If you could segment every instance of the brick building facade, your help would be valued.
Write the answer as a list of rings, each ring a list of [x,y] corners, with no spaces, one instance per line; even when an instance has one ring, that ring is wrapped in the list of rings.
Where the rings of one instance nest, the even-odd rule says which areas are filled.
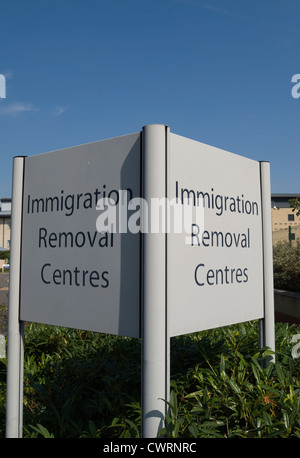
[[[290,207],[289,201],[294,198],[299,197],[299,195],[291,194],[272,194],[271,198],[272,216],[273,242],[275,244],[281,241],[291,241],[294,245],[298,239],[300,242],[300,217],[295,214]]]

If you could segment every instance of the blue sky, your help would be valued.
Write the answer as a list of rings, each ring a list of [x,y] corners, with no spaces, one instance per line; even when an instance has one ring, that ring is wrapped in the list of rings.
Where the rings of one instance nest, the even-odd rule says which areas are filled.
[[[174,133],[254,159],[270,161],[272,193],[299,193],[300,158],[300,98],[292,98],[292,75],[300,73],[299,43],[300,39],[300,0],[25,0],[1,0],[0,57],[0,73],[6,77],[6,98],[0,99],[0,142],[1,164],[0,197],[11,197],[12,158],[16,155],[30,155],[136,132],[144,125],[154,123],[168,124]]]

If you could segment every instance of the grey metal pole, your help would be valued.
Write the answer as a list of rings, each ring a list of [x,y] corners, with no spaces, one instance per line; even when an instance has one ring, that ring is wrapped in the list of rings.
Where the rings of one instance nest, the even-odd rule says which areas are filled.
[[[22,437],[23,405],[23,325],[19,319],[20,285],[21,238],[22,224],[23,182],[25,157],[15,157],[13,161],[12,211],[11,226],[10,279],[8,309],[8,331],[7,340],[8,344],[7,353],[7,386],[6,409],[6,438],[18,438]]]
[[[261,186],[262,210],[263,249],[264,281],[264,317],[260,322],[260,345],[263,346],[268,347],[275,353],[275,327],[274,304],[273,262],[272,229],[271,203],[270,166],[269,162],[260,162]],[[267,358],[269,362],[275,362],[275,354]]]
[[[152,199],[167,197],[167,149],[169,128],[163,125],[148,125],[143,128],[143,154],[142,158],[143,166],[143,198],[146,204],[141,211],[144,223],[148,219],[148,232],[143,234],[142,255],[142,367],[142,438],[153,438],[157,436],[162,427],[164,427],[167,405],[164,400],[169,400],[169,339],[167,309],[167,234],[162,232],[156,233],[151,233],[151,216],[150,211]]]

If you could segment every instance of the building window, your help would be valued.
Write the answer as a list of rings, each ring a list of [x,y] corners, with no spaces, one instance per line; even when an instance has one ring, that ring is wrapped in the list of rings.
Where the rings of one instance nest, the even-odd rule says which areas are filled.
[[[288,221],[294,221],[294,214],[288,214]]]

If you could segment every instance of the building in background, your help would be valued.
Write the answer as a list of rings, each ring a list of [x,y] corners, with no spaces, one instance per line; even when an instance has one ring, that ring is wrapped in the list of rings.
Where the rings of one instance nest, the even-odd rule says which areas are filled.
[[[11,198],[1,198],[0,201],[0,251],[6,251],[10,250],[10,240],[11,218]],[[8,261],[0,259],[0,269]]]
[[[295,198],[300,197],[299,194],[271,194],[272,219],[273,243],[274,245],[280,241],[291,241],[294,245],[298,239],[300,242],[300,217],[295,215],[297,214],[291,210],[289,201]]]

